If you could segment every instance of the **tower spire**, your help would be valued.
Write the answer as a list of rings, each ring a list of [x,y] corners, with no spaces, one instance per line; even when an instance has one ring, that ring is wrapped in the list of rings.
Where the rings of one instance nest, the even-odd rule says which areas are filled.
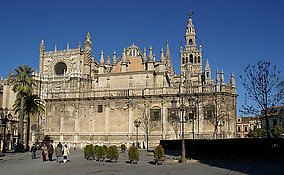
[[[91,64],[92,48],[92,42],[90,37],[90,33],[88,32],[85,40],[84,47],[84,65],[89,65]]]
[[[210,79],[211,77],[211,70],[208,59],[206,60],[205,71],[205,77],[206,79]]]
[[[113,52],[112,64],[115,65],[116,63],[117,58],[116,57],[116,51]]]
[[[193,11],[190,11],[188,15],[188,25],[187,23],[185,38],[186,42],[186,46],[196,46],[196,35],[194,25],[192,19]]]
[[[100,64],[103,65],[104,63],[104,54],[103,50],[101,50],[100,59]]]
[[[148,61],[151,62],[153,61],[153,57],[152,46],[150,46],[149,50],[149,54]]]

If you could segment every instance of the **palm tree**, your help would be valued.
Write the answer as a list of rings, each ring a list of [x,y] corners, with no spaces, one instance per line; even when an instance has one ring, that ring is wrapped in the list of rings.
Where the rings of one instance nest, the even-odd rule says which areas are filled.
[[[27,145],[26,150],[30,149],[29,148],[29,144],[30,126],[30,115],[39,114],[44,111],[44,106],[43,102],[38,96],[38,95],[31,94],[24,96],[24,113],[26,114],[27,118],[27,122],[26,145]],[[20,96],[18,96],[13,106],[13,109],[15,113],[18,113],[20,110],[21,99]]]
[[[34,70],[26,65],[22,65],[15,69],[15,73],[13,79],[13,91],[18,93],[19,98],[21,99],[20,102],[19,116],[18,135],[18,139],[17,150],[19,151],[23,151],[23,130],[24,110],[24,98],[27,94],[31,94],[33,86],[35,85],[34,83],[33,74]]]

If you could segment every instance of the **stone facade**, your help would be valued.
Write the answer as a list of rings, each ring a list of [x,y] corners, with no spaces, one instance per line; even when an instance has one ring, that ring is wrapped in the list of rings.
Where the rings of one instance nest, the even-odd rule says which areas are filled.
[[[175,73],[172,63],[168,40],[164,49],[161,50],[159,60],[154,53],[151,46],[147,52],[146,48],[142,50],[134,44],[124,49],[119,57],[114,50],[112,58],[101,51],[99,62],[95,60],[92,49],[92,40],[89,32],[86,37],[84,47],[79,43],[77,48],[70,49],[68,45],[66,50],[45,51],[44,40],[40,44],[40,51],[39,72],[35,74],[36,84],[36,92],[46,103],[46,112],[43,117],[44,129],[44,134],[49,136],[56,142],[60,142],[81,145],[90,144],[115,144],[119,145],[123,143],[129,145],[135,142],[137,133],[133,120],[140,119],[141,125],[138,129],[138,141],[143,145],[156,146],[160,139],[175,139],[180,137],[181,125],[180,119],[184,116],[184,124],[185,138],[192,138],[194,132],[195,138],[228,138],[236,136],[236,90],[234,74],[230,78],[230,82],[225,83],[223,71],[216,71],[216,78],[215,83],[211,76],[211,70],[208,59],[205,63],[205,67],[203,71],[202,45],[197,45],[195,29],[191,17],[189,17],[185,34],[185,46],[180,48],[180,74]],[[173,110],[172,105],[172,100],[176,98],[179,110]],[[192,113],[194,118],[189,119]]]

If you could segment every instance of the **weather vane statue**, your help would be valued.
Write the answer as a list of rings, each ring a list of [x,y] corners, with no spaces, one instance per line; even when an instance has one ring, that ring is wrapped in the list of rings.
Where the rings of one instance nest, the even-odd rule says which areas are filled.
[[[188,17],[189,15],[189,19],[191,19],[193,15],[193,11],[191,10],[190,12],[189,10]]]

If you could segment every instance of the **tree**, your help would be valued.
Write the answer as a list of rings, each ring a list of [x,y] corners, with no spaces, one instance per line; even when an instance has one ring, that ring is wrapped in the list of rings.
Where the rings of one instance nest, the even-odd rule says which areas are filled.
[[[282,102],[283,102],[284,93],[282,84],[282,90],[277,90],[277,86],[281,88],[281,83],[279,78],[280,72],[276,68],[276,66],[271,66],[271,63],[267,61],[261,61],[256,65],[249,65],[244,69],[245,74],[244,76],[240,75],[244,89],[247,90],[245,103],[242,108],[241,112],[246,115],[252,114],[255,115],[260,115],[264,118],[266,126],[267,137],[270,138],[269,114],[269,110],[273,110],[274,107]]]
[[[249,138],[262,138],[267,137],[266,133],[267,135],[266,131],[260,128],[256,128],[252,130],[250,129],[247,135]]]
[[[145,131],[146,139],[147,149],[148,151],[149,143],[149,136],[151,132],[152,131],[156,129],[159,125],[158,126],[158,122],[162,122],[160,121],[156,121],[151,118],[150,110],[147,108],[147,104],[146,103],[143,105],[138,105],[134,113],[135,117],[141,121],[141,128]]]
[[[43,102],[38,96],[38,95],[31,94],[27,94],[24,98],[24,114],[26,114],[27,118],[27,128],[26,147],[27,151],[29,148],[29,144],[30,126],[30,118],[31,114],[33,116],[36,114],[40,115],[40,113],[44,111],[44,106]],[[13,111],[14,109],[15,114],[19,112],[20,110],[21,99],[18,95],[13,106]]]
[[[283,130],[282,126],[280,125],[275,125],[271,130],[272,135],[277,138],[282,136]]]
[[[24,98],[27,94],[31,94],[33,86],[34,86],[33,72],[34,72],[32,68],[27,66],[28,65],[22,65],[15,69],[15,73],[13,76],[13,91],[16,92],[21,100],[20,101],[19,117],[18,134],[18,142],[17,146],[18,151],[22,151],[23,149],[23,131],[24,111]]]
[[[224,94],[214,94],[212,97],[213,100],[214,98],[214,103],[212,104],[206,105],[204,113],[205,111],[204,117],[205,115],[205,120],[209,121],[213,126],[214,127],[213,136],[216,140],[218,137],[218,132],[220,127],[221,130],[221,127],[225,126],[227,120],[228,123],[228,116],[227,112],[229,107],[227,106],[230,105],[226,102]]]

